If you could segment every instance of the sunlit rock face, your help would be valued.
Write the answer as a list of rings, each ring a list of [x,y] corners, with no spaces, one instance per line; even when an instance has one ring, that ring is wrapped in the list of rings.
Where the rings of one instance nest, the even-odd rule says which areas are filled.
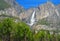
[[[18,14],[18,15],[25,10],[24,9],[24,8],[17,3],[16,0],[3,0],[6,2],[12,6],[10,7],[14,7]]]
[[[60,4],[55,7],[57,8],[59,13],[60,13]]]
[[[37,21],[43,19],[44,17],[47,21],[53,23],[51,22],[56,22],[59,18],[60,13],[59,15],[59,11],[58,7],[57,9],[55,5],[50,2],[48,2],[46,3],[41,5],[34,9],[33,10],[33,8],[26,10],[28,11],[25,11],[19,15],[20,19],[26,19],[26,21],[29,20],[32,15],[33,11],[34,10],[36,11],[36,19]]]
[[[59,16],[59,12],[58,11],[55,7],[54,4],[53,4],[49,2],[46,3],[39,6],[39,10],[40,9],[38,14],[37,12],[37,16],[38,20],[41,19],[51,16],[56,13],[57,16]],[[39,16],[41,17],[38,17]]]
[[[56,8],[56,6],[53,4],[49,2],[48,2],[45,4],[39,6],[39,10],[40,12],[38,12],[36,13],[37,15],[36,15],[37,20],[41,20],[44,19],[51,24],[48,26],[47,24],[46,26],[48,26],[48,28],[50,28],[53,27],[55,29],[56,30],[56,29],[59,29],[60,26],[59,26],[59,23],[60,23],[60,13],[59,13],[59,9],[58,8]],[[38,25],[36,25],[38,29],[40,26],[38,27]],[[44,29],[41,24],[41,27]],[[57,28],[55,29],[55,28]],[[49,26],[50,26],[50,27]],[[46,27],[45,27],[46,28]],[[52,30],[53,30],[53,29]]]
[[[0,16],[1,14],[8,15],[11,17],[11,16],[15,17],[13,16],[18,17],[19,17],[19,14],[24,11],[24,8],[18,4],[15,0],[2,0],[0,1],[5,2],[10,5],[8,6],[10,7],[3,9],[5,10],[0,10]]]
[[[32,15],[35,9],[36,14],[35,17],[35,22],[33,26],[31,27],[35,29],[35,28],[38,29],[42,28],[47,30],[51,29],[52,31],[53,29],[56,30],[58,28],[60,28],[59,24],[60,22],[60,11],[59,13],[60,9],[59,10],[60,7],[58,6],[56,6],[50,2],[46,2],[48,3],[42,4],[41,5],[34,9],[33,8],[29,9],[28,10],[24,12],[19,15],[19,18],[22,19],[26,20],[27,23],[29,23],[31,19]],[[44,24],[39,23],[41,24],[37,24],[40,22],[37,22],[42,20],[43,18],[45,21]],[[44,26],[45,22],[48,22],[45,24],[49,23],[49,25],[45,25]]]
[[[0,10],[0,15],[4,15],[16,17],[18,16],[16,10],[13,8],[6,8],[8,9]]]

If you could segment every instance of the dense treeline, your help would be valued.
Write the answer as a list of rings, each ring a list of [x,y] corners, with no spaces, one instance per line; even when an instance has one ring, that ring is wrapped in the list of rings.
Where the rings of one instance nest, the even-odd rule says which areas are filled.
[[[18,21],[15,21],[15,19],[10,18],[7,18],[0,20],[0,41],[60,41],[60,35],[57,33],[56,35],[55,32],[52,34],[50,34],[50,32],[45,30],[41,30],[36,33],[34,32],[36,31],[32,31],[29,26],[24,23],[25,22],[20,21],[16,22]]]

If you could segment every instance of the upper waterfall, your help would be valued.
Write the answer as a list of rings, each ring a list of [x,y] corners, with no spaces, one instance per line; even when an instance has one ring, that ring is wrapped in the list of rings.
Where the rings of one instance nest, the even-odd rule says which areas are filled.
[[[35,22],[35,12],[36,14],[35,10],[32,14],[30,21],[31,22],[27,25],[32,26]]]

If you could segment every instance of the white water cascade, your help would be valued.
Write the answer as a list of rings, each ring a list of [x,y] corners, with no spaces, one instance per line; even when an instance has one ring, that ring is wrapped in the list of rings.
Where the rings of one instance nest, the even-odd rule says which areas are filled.
[[[35,22],[35,17],[34,19],[35,15],[35,11],[34,11],[31,18],[30,23],[28,25],[32,26]]]

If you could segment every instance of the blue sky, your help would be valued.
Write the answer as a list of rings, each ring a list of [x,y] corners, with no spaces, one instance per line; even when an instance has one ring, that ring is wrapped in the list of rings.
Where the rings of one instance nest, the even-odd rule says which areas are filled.
[[[31,7],[37,7],[39,5],[47,2],[47,0],[16,0],[18,3],[26,9],[27,9]],[[55,4],[55,5],[60,4],[60,0],[48,0],[51,2]]]

